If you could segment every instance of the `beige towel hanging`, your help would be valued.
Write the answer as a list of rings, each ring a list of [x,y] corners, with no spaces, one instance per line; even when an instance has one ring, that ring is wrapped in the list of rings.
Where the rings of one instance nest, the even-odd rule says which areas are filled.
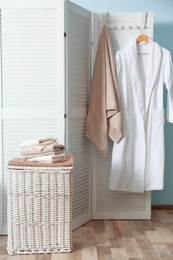
[[[89,106],[88,113],[86,121],[85,132],[86,136],[92,141],[103,156],[106,156],[108,152],[108,135],[114,142],[118,142],[122,136],[122,121],[120,101],[117,84],[115,62],[115,58],[113,53],[111,41],[108,29],[106,25],[104,25],[101,33],[98,45],[96,57],[94,67],[93,76],[91,84],[91,89]]]

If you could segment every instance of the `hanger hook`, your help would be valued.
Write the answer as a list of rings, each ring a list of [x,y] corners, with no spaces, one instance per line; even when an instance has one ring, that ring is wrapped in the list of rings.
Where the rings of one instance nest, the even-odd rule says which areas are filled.
[[[137,27],[141,32],[143,35],[144,33],[141,27],[139,27],[141,26]]]

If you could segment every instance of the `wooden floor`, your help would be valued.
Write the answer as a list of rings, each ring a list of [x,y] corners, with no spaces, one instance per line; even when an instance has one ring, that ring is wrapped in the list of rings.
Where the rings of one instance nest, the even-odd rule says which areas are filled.
[[[28,255],[8,256],[6,250],[7,236],[0,236],[0,260],[4,259],[15,260],[82,260],[111,260],[115,259],[119,260],[134,259],[143,259],[152,260],[157,259],[173,260],[173,211],[169,210],[165,211],[159,210],[152,211],[152,219],[147,221],[141,220],[93,220],[87,223],[73,232],[73,244],[74,248],[72,253],[61,253],[41,255]]]

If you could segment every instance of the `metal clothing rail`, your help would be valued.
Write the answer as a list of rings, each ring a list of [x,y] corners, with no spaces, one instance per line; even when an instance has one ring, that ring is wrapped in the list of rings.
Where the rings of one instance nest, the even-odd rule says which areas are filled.
[[[133,30],[134,29],[139,29],[143,30],[144,29],[148,29],[148,27],[146,26],[126,26],[122,25],[124,26],[120,25],[111,25],[109,24],[107,25],[108,29],[129,29]]]
[[[137,24],[133,25],[131,20],[130,25],[126,23],[127,24],[122,24],[118,23],[116,24],[117,21],[116,21],[112,23],[110,23],[109,14],[109,12],[105,12],[107,13],[102,13],[102,25],[107,25],[108,29],[116,29],[137,30],[135,29],[146,30],[150,28],[147,26],[148,20],[148,13],[146,12],[141,12],[140,15],[140,20],[139,24],[135,25]]]

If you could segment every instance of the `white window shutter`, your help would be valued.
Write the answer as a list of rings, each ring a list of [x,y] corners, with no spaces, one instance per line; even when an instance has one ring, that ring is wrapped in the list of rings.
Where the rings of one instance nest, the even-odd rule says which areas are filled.
[[[106,158],[104,158],[94,149],[92,164],[92,218],[95,219],[149,219],[151,216],[151,192],[140,193],[118,192],[113,191],[109,190],[108,185],[108,181],[111,165],[112,147],[113,143],[109,138],[109,150],[108,154]],[[94,55],[96,54],[97,46],[102,27],[105,23],[108,26],[112,42],[114,54],[118,50],[126,45],[129,41],[131,39],[142,33],[138,27],[142,28],[147,27],[147,29],[142,31],[152,38],[153,34],[153,17],[152,13],[131,13],[106,13],[94,14]]]
[[[74,158],[73,189],[73,229],[83,224],[91,218],[91,192],[90,175],[89,142],[84,133],[85,120],[86,118],[89,93],[90,77],[90,69],[91,27],[91,12],[88,11],[70,2],[67,2],[67,41],[66,58],[67,64],[66,68],[67,74],[66,102],[67,114],[66,127],[68,151],[73,154]]]
[[[1,63],[2,67],[1,72],[1,90],[2,94],[1,99],[1,140],[2,146],[1,150],[2,166],[0,176],[1,185],[0,234],[7,234],[7,163],[11,158],[20,156],[19,143],[27,139],[34,139],[44,137],[58,137],[61,143],[64,142],[64,73],[63,69],[64,59],[63,29],[64,23],[64,8],[61,1],[59,1],[59,8],[31,8],[1,8]]]

